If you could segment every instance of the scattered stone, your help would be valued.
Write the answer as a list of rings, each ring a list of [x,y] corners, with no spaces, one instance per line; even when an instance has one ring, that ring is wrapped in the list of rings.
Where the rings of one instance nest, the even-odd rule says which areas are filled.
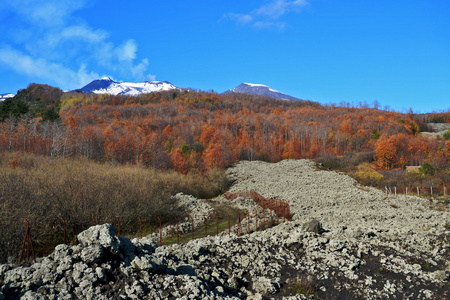
[[[308,232],[312,232],[317,234],[321,234],[325,231],[324,230],[321,223],[317,220],[313,220],[309,222],[308,222],[303,225],[303,230],[307,231]]]

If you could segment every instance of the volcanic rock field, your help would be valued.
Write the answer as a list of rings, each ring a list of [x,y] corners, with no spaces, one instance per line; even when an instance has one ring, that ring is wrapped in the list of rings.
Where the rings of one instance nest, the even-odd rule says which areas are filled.
[[[37,259],[37,263],[18,265],[0,265],[0,299],[267,299],[450,299],[450,208],[447,204],[408,195],[388,195],[376,189],[362,186],[346,175],[317,169],[314,163],[308,160],[285,160],[274,164],[257,161],[237,163],[227,170],[233,182],[230,193],[254,191],[267,198],[285,200],[290,204],[291,219],[269,228],[247,234],[246,228],[256,225],[252,217],[250,225],[242,221],[242,234],[238,236],[236,227],[217,235],[170,246],[158,246],[158,234],[132,239],[117,236],[110,224],[97,225],[79,234],[77,246],[58,245],[50,256]],[[182,194],[176,196],[180,206],[196,217],[195,224],[201,226],[201,215],[211,213],[211,207],[198,199]],[[241,197],[231,200],[221,196],[209,201],[257,212],[260,221],[266,213],[251,198]]]

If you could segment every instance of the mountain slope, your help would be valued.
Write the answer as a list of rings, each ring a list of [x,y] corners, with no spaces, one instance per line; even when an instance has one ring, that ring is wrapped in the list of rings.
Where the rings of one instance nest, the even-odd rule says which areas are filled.
[[[108,77],[106,77],[93,81],[82,88],[80,90],[87,93],[94,93],[99,94],[128,95],[132,96],[141,94],[174,89],[178,89],[177,87],[170,83],[166,81],[148,81],[139,83],[127,82],[117,82]]]
[[[224,93],[245,93],[249,94],[258,95],[284,100],[301,100],[297,98],[280,92],[269,87],[265,85],[259,84],[243,83],[236,87],[236,88],[225,91]]]

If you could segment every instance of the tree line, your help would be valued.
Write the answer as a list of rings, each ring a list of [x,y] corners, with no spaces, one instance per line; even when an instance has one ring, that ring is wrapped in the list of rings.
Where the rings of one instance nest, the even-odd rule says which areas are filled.
[[[4,101],[0,107],[1,116],[0,151],[22,151],[54,157],[74,157],[83,156],[96,161],[124,164],[140,164],[159,169],[173,169],[181,173],[204,171],[219,167],[225,167],[239,160],[260,160],[274,162],[284,159],[313,158],[332,155],[337,157],[349,153],[369,153],[369,162],[373,162],[379,169],[389,169],[428,163],[437,169],[448,168],[450,143],[444,137],[440,139],[421,136],[420,131],[427,130],[426,120],[450,121],[449,113],[422,115],[381,110],[377,108],[324,105],[308,101],[287,101],[246,94],[218,94],[213,92],[181,90],[144,94],[135,97],[59,92],[52,87],[33,84],[8,102]]]

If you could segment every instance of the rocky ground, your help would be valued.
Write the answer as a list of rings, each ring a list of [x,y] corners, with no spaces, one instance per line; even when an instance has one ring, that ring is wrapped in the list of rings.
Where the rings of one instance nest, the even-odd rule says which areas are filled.
[[[422,132],[421,134],[428,136],[430,136],[439,137],[437,136],[443,137],[443,136],[450,128],[450,124],[446,123],[429,123],[427,124],[429,131],[430,132]]]
[[[387,195],[375,189],[360,186],[348,176],[333,172],[317,170],[312,162],[305,160],[286,160],[275,164],[260,162],[241,162],[229,169],[229,175],[235,181],[230,191],[234,193],[253,190],[267,198],[286,199],[290,205],[292,220],[264,230],[238,236],[234,233],[200,239],[180,245],[158,247],[153,237],[131,240],[116,236],[111,225],[106,224],[92,227],[78,236],[79,245],[73,246],[59,245],[51,255],[29,266],[0,265],[0,298],[49,299],[74,299],[79,298],[102,299],[279,299],[384,299],[388,298],[407,299],[450,299],[450,211],[448,206],[417,197]],[[218,196],[214,201],[247,207],[251,210],[258,206],[250,199],[240,198],[230,201]],[[188,208],[194,212],[201,204]]]

